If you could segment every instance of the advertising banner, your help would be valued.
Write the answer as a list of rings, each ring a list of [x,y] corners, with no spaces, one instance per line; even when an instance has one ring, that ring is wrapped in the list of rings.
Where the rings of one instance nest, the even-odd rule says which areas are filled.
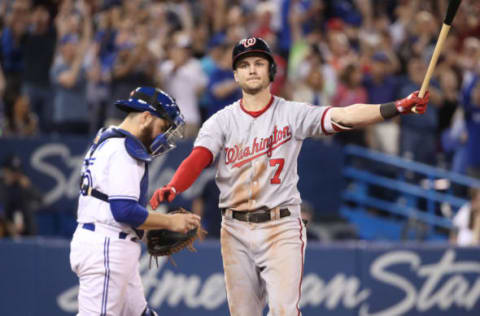
[[[397,315],[448,316],[476,316],[480,314],[480,248],[455,248],[444,245],[420,244],[405,245],[393,244],[374,244],[360,243],[324,245],[310,242],[307,249],[302,289],[301,309],[304,316],[330,315],[391,316]],[[75,315],[77,307],[78,280],[70,270],[68,240],[36,239],[24,241],[0,241],[0,270],[2,274],[0,285],[0,315]],[[145,253],[141,258],[140,270],[148,303],[161,315],[194,315],[199,316],[228,315],[220,250],[218,241],[205,241],[197,246],[196,254],[185,251],[174,256],[176,267],[165,258],[149,268],[149,257]]]

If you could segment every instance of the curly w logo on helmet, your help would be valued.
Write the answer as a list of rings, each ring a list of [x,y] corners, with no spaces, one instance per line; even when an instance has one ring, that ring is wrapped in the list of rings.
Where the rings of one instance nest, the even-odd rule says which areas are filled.
[[[240,42],[245,48],[255,45],[256,41],[256,38],[252,37],[254,38],[250,38],[242,39]]]

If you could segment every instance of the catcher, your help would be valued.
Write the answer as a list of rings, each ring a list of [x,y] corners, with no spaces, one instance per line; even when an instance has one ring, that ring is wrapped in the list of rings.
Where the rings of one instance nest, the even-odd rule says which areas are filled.
[[[78,206],[78,225],[71,243],[70,261],[72,270],[77,274],[80,283],[78,297],[79,315],[139,315],[145,316],[158,315],[147,305],[139,271],[139,259],[141,252],[141,240],[145,230],[152,230],[149,235],[154,236],[158,229],[167,229],[171,231],[163,231],[166,236],[171,236],[170,240],[162,240],[165,246],[159,254],[169,254],[191,244],[200,224],[200,217],[185,211],[168,214],[150,212],[146,209],[148,186],[148,163],[155,157],[175,147],[175,139],[179,136],[184,122],[175,100],[161,90],[149,87],[140,87],[132,91],[128,100],[120,100],[115,103],[120,109],[128,113],[123,122],[118,126],[100,130],[84,159],[81,177],[81,189]],[[153,246],[163,238],[149,240],[150,251],[161,249]],[[177,244],[175,239],[180,237],[181,242]],[[173,236],[172,232],[176,232],[181,235]]]

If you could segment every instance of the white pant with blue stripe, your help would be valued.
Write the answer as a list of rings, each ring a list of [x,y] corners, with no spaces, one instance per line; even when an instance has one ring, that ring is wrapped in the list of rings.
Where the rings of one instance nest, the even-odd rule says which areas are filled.
[[[103,227],[99,227],[94,231],[82,228],[80,224],[73,237],[71,244],[70,261],[72,270],[76,273],[79,279],[79,290],[78,297],[79,311],[77,315],[105,315],[140,316],[147,305],[139,272],[139,258],[141,254],[141,246],[139,242],[133,242],[130,238],[120,239],[117,231],[109,231]]]

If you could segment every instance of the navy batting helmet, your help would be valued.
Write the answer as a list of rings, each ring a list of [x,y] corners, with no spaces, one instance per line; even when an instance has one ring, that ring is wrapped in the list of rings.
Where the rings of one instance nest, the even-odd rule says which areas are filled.
[[[257,37],[251,37],[240,40],[235,46],[232,52],[232,67],[235,71],[237,62],[242,58],[251,55],[256,54],[260,54],[269,60],[270,65],[269,72],[269,77],[271,82],[273,82],[277,69],[276,63],[275,63],[272,52],[269,46],[266,41],[261,38]]]

